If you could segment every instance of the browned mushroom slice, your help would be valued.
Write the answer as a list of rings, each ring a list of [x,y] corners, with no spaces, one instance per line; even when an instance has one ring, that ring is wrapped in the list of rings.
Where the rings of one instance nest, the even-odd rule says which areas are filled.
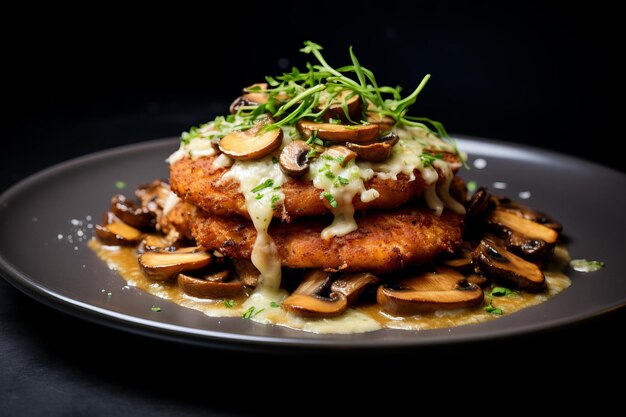
[[[268,123],[258,123],[249,130],[232,132],[221,139],[218,146],[223,153],[236,160],[250,160],[263,158],[279,147],[282,141],[282,129],[278,128],[268,130],[264,130]]]
[[[252,288],[256,287],[261,274],[251,261],[247,259],[232,259],[233,267],[240,280],[245,287]]]
[[[229,108],[231,114],[236,114],[240,107],[249,106],[257,106],[266,103],[268,100],[268,94],[262,91],[267,90],[267,83],[256,83],[252,85],[243,89],[243,95],[235,99],[231,104]]]
[[[294,140],[282,149],[279,158],[280,169],[287,175],[294,177],[299,177],[305,174],[309,168],[309,154],[312,148],[305,142],[300,140]]]
[[[345,167],[348,163],[356,158],[357,154],[353,151],[344,146],[334,145],[329,147],[325,151],[325,155],[339,162],[342,167]]]
[[[151,251],[155,251],[162,250],[172,251],[176,249],[172,242],[165,238],[160,236],[154,235],[146,235],[141,242],[140,247],[140,252]]]
[[[461,273],[449,268],[437,268],[435,272],[427,272],[412,278],[405,279],[391,285],[383,285],[378,288],[377,295],[377,301],[383,310],[396,316],[408,316],[422,313],[426,313],[444,309],[454,309],[471,307],[482,303],[484,296],[482,289],[478,286],[469,282]]]
[[[229,270],[221,271],[198,278],[179,272],[177,280],[179,287],[188,295],[199,298],[217,299],[224,298],[231,298],[240,295],[243,291],[243,286],[240,280],[227,281],[229,273]]]
[[[303,317],[312,318],[327,318],[339,316],[347,309],[347,302],[346,298],[343,294],[335,293],[331,293],[329,299],[318,295],[311,295],[293,294],[283,301],[281,307],[286,310]]]
[[[538,212],[522,204],[512,201],[507,198],[499,198],[496,199],[499,209],[512,213],[520,217],[536,222],[554,230],[558,233],[562,232],[563,227],[561,224],[546,214]]]
[[[347,297],[340,293],[331,293],[328,298],[319,295],[327,289],[331,281],[331,274],[321,270],[312,270],[307,273],[298,287],[292,294],[283,301],[281,307],[287,311],[294,313],[303,317],[316,318],[334,317],[343,313],[347,307]]]
[[[486,286],[489,282],[489,281],[485,276],[477,274],[469,274],[471,275],[467,276],[467,280],[469,283],[477,285],[482,288]]]
[[[489,239],[483,239],[474,251],[473,256],[474,261],[482,273],[496,280],[500,280],[505,281],[515,287],[520,289],[532,291],[539,291],[545,289],[545,277],[542,271],[534,264],[514,254],[499,246]]]
[[[389,116],[383,115],[379,113],[372,111],[368,111],[366,114],[366,119],[368,123],[375,124],[379,126],[380,132],[389,132],[395,125],[395,120]]]
[[[552,254],[558,238],[558,234],[555,230],[507,211],[497,208],[488,215],[486,220],[489,225],[498,232],[500,236],[504,236],[507,249],[529,260],[540,261]]]
[[[348,305],[355,305],[359,297],[368,286],[378,284],[379,278],[372,274],[367,272],[363,272],[361,273],[354,273],[345,275],[334,281],[331,286],[331,292],[343,294],[347,299]]]
[[[380,138],[373,142],[363,143],[346,143],[347,147],[357,153],[360,158],[368,161],[377,162],[381,162],[387,159],[391,154],[393,146],[399,141],[399,136],[393,132],[392,132]]]
[[[107,245],[133,246],[137,244],[141,241],[142,235],[141,231],[125,223],[111,212],[104,213],[102,224],[96,225],[95,228],[95,233],[101,242]]]
[[[350,90],[344,90],[335,96],[331,103],[325,111],[322,116],[325,121],[329,121],[330,119],[348,121],[342,104],[345,97],[349,118],[356,121],[360,120],[359,114],[361,107],[361,102],[360,95]],[[316,111],[321,111],[328,104],[322,95]]]
[[[212,255],[205,251],[194,248],[186,248],[173,251],[156,251],[146,252],[138,257],[140,268],[146,277],[156,280],[167,280],[175,277],[182,272],[198,270],[207,267],[212,261]]]
[[[491,199],[491,196],[485,187],[480,187],[472,196],[466,205],[466,217],[468,221],[472,221],[476,219],[481,218],[493,208],[493,203]]]
[[[309,138],[316,130],[318,138],[330,141],[349,142],[368,142],[377,138],[379,133],[379,126],[375,124],[351,125],[343,125],[328,123],[319,123],[304,119],[300,119],[297,123],[297,127],[300,133]]]
[[[146,207],[139,207],[133,202],[129,200],[123,195],[117,194],[112,197],[110,211],[127,224],[138,229],[145,229],[154,228],[156,221],[156,216],[155,212],[151,211]]]

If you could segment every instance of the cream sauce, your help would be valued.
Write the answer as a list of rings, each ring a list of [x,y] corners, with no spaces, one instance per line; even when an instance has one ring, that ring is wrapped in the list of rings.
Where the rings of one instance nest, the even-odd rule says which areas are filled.
[[[486,313],[483,307],[491,301],[494,306],[503,310],[503,316],[546,301],[570,286],[571,282],[569,278],[560,272],[569,261],[569,255],[564,247],[557,247],[553,261],[546,269],[547,291],[540,293],[531,293],[521,292],[502,297],[490,297],[491,287],[485,288],[485,301],[483,305],[468,309],[446,310],[409,317],[394,317],[382,312],[377,304],[362,305],[354,308],[350,308],[339,317],[324,319],[305,319],[283,310],[279,304],[289,295],[282,288],[274,291],[257,290],[249,298],[241,297],[233,300],[233,307],[226,307],[224,300],[206,300],[187,296],[178,286],[175,281],[164,282],[151,280],[145,277],[138,267],[136,247],[112,247],[103,245],[94,238],[87,243],[90,248],[131,286],[141,289],[153,295],[191,309],[198,310],[211,317],[242,317],[245,312],[250,310],[249,319],[260,323],[273,324],[315,333],[349,334],[367,332],[385,328],[409,330],[420,330],[451,327],[488,321],[502,316]],[[116,289],[107,289],[114,298]],[[163,309],[168,307],[164,305],[159,305]]]

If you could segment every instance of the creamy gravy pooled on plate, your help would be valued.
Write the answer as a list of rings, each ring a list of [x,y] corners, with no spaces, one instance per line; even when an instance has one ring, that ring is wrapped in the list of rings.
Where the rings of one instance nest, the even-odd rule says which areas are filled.
[[[510,295],[498,297],[490,297],[492,286],[484,288],[485,300],[483,305],[467,309],[445,310],[408,317],[394,317],[382,312],[376,303],[348,309],[340,317],[321,319],[305,319],[284,311],[280,306],[281,301],[289,295],[283,290],[257,290],[249,297],[243,296],[232,300],[232,307],[227,307],[224,300],[208,300],[188,296],[178,286],[175,280],[169,281],[154,281],[145,277],[139,268],[136,248],[105,246],[94,238],[87,243],[89,247],[130,285],[163,299],[168,300],[185,307],[200,311],[210,317],[246,317],[251,320],[262,323],[278,325],[315,333],[338,334],[361,333],[386,328],[410,330],[423,330],[450,327],[483,322],[508,315],[525,308],[545,302],[571,285],[570,278],[560,272],[569,260],[569,255],[566,249],[560,246],[556,249],[553,261],[544,272],[546,277],[547,289],[541,293],[515,292]],[[490,303],[504,312],[502,316],[489,313],[483,308]],[[162,310],[168,306],[161,305]]]

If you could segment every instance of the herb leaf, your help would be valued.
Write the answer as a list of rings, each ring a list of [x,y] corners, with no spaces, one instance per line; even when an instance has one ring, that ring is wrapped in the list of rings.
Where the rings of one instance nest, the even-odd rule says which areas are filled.
[[[333,208],[337,208],[338,207],[338,203],[337,202],[332,194],[328,192],[324,192],[323,196]]]
[[[242,316],[245,319],[249,319],[254,317],[266,309],[261,308],[263,309],[256,310],[256,307],[252,306],[245,311]]]
[[[224,302],[224,306],[227,308],[232,308],[236,305],[235,300],[231,299],[225,299]]]
[[[267,179],[267,180],[251,189],[250,191],[253,193],[259,192],[260,191],[266,188],[271,187],[275,184],[274,183],[273,179]]]

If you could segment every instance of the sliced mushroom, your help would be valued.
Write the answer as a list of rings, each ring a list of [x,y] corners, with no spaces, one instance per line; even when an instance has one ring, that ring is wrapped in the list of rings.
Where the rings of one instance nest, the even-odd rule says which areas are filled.
[[[267,83],[256,83],[252,85],[243,89],[243,95],[235,99],[231,104],[229,108],[231,114],[236,114],[240,107],[247,106],[257,106],[261,104],[265,104],[268,100],[268,94],[263,92],[268,87]]]
[[[146,277],[156,280],[167,280],[175,277],[182,272],[198,270],[207,267],[212,261],[212,255],[207,252],[194,247],[181,249],[174,251],[154,251],[146,252],[139,256],[138,260],[140,268]]]
[[[101,242],[107,245],[111,245],[132,246],[136,245],[140,242],[143,235],[140,230],[128,225],[125,223],[111,212],[106,212],[103,217],[102,224],[95,225],[95,233]]]
[[[263,129],[269,124],[266,122],[260,122],[248,130],[232,132],[221,139],[218,146],[221,152],[234,159],[239,160],[250,160],[263,158],[279,147],[282,141],[282,129],[278,128],[267,130]]]
[[[339,162],[342,167],[345,167],[348,163],[356,158],[357,154],[353,151],[344,146],[334,145],[325,150],[325,155]]]
[[[473,253],[473,258],[475,263],[483,274],[496,280],[500,280],[505,281],[515,287],[520,289],[532,291],[539,291],[545,289],[545,277],[542,271],[534,264],[514,254],[499,246],[494,242],[488,239],[483,239]]]
[[[177,282],[180,288],[188,295],[199,298],[217,299],[224,298],[233,298],[243,293],[243,286],[240,280],[227,281],[230,271],[224,270],[198,278],[182,273],[178,273]]]
[[[489,282],[489,281],[485,276],[477,274],[472,274],[468,276],[467,275],[467,280],[469,283],[477,285],[482,288],[486,286]]]
[[[456,257],[443,261],[444,265],[457,271],[463,274],[467,274],[472,272],[474,268],[473,265],[472,252],[467,250],[463,250],[458,253]]]
[[[393,146],[399,141],[399,136],[393,132],[391,132],[373,142],[365,143],[346,143],[347,147],[357,153],[360,158],[368,161],[377,162],[381,162],[387,159],[391,154]]]
[[[386,132],[390,131],[394,127],[396,122],[392,117],[384,115],[374,111],[367,111],[366,114],[366,119],[368,123],[375,124],[379,126],[380,132]]]
[[[300,140],[294,140],[282,149],[279,158],[279,163],[282,171],[287,175],[294,177],[299,177],[305,174],[309,168],[309,154],[312,148],[305,142]]]
[[[318,138],[330,141],[349,142],[368,142],[377,138],[379,133],[379,126],[375,124],[349,125],[344,125],[328,123],[319,123],[304,119],[300,119],[297,123],[297,128],[301,134],[308,138],[316,131]]]
[[[391,314],[399,316],[408,316],[422,313],[426,313],[444,309],[454,309],[471,307],[482,303],[484,296],[482,289],[477,285],[471,283],[461,274],[453,269],[440,267],[433,272],[427,272],[411,278],[405,279],[391,285],[383,285],[378,288],[377,295],[377,301],[383,310]]]
[[[141,242],[139,249],[140,252],[151,251],[159,251],[157,250],[166,251],[172,251],[176,249],[172,242],[164,237],[149,234],[145,236]]]
[[[555,244],[558,238],[558,234],[555,230],[533,221],[516,215],[510,212],[495,208],[486,219],[489,224],[496,228],[506,230],[510,232],[515,232],[530,238],[543,240],[549,244]]]
[[[561,224],[546,214],[538,212],[522,204],[512,201],[507,198],[499,198],[497,200],[498,208],[529,220],[536,222],[554,230],[558,233],[562,232],[563,227]]]
[[[555,230],[507,211],[496,208],[487,217],[486,221],[496,233],[505,239],[507,249],[519,255],[528,260],[537,261],[541,261],[545,259],[553,253],[558,238],[558,234]]]
[[[346,98],[346,105],[350,119],[355,120],[360,120],[359,114],[361,107],[361,102],[360,95],[350,90],[344,90],[335,96],[330,105],[325,111],[322,116],[325,121],[329,121],[330,119],[348,121],[342,105],[344,98]],[[321,111],[327,104],[325,97],[325,95],[320,94],[320,102],[317,108],[317,111]]]
[[[466,218],[468,222],[481,218],[493,207],[493,205],[490,194],[485,187],[480,187],[472,196],[466,205]]]
[[[129,200],[123,194],[117,194],[112,197],[110,211],[127,224],[136,228],[145,230],[146,229],[154,228],[156,221],[156,214],[154,211],[150,211],[147,207],[138,207],[134,202]]]
[[[258,285],[258,281],[261,274],[251,261],[247,259],[232,259],[233,267],[240,280],[245,287],[250,288],[254,288]]]
[[[334,281],[331,286],[331,292],[343,294],[347,299],[348,305],[355,305],[359,297],[367,287],[378,284],[379,278],[372,274],[367,272],[363,272],[361,273],[354,273],[345,275]]]
[[[321,270],[313,270],[308,272],[296,290],[282,302],[281,307],[287,311],[294,313],[303,317],[314,318],[324,318],[337,316],[343,313],[346,309],[348,304],[346,296],[340,293],[331,293],[328,298],[319,295],[327,289],[331,281],[331,274]]]

